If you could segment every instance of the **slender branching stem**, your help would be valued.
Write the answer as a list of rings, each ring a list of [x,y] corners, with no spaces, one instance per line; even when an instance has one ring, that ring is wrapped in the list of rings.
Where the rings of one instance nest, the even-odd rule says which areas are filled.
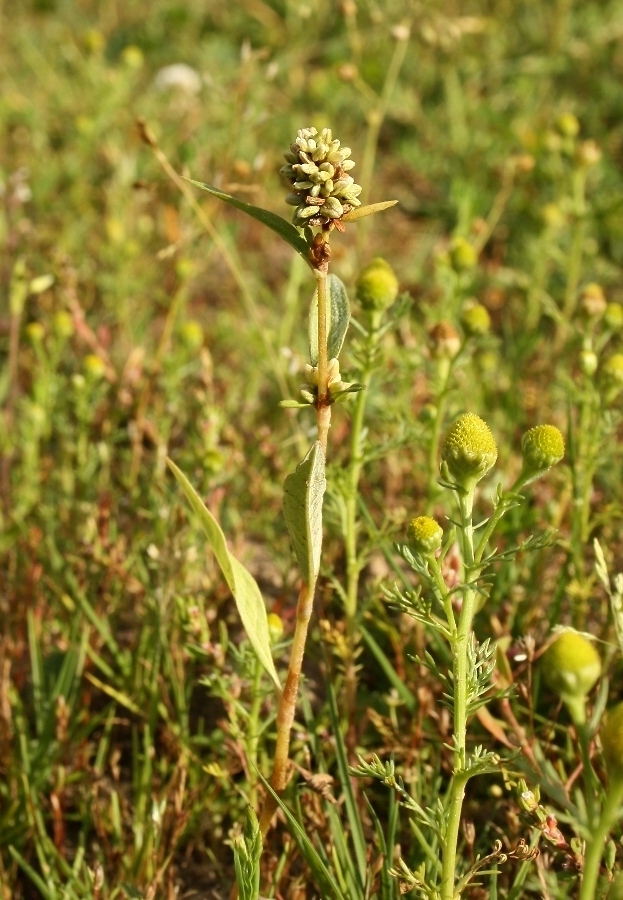
[[[588,825],[591,830],[594,826],[595,812],[595,776],[591,761],[590,746],[592,736],[590,727],[586,721],[576,723],[580,753],[583,769],[584,795],[586,806]]]
[[[611,781],[609,788],[605,795],[605,799],[599,820],[587,842],[584,863],[584,868],[579,896],[579,900],[595,900],[601,860],[608,835],[616,823],[623,797],[623,779]]]

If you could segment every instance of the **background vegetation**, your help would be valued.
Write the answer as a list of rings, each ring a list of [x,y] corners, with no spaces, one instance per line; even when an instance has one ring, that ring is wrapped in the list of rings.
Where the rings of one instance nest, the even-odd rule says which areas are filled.
[[[302,261],[257,223],[195,191],[193,207],[139,136],[135,119],[144,117],[173,169],[286,216],[281,157],[301,126],[329,127],[352,150],[364,203],[395,197],[401,205],[333,240],[333,268],[352,294],[358,271],[378,254],[389,260],[410,300],[383,343],[384,364],[368,392],[369,455],[360,487],[361,544],[367,560],[360,591],[362,638],[353,750],[394,760],[423,803],[433,802],[448,771],[449,721],[436,680],[414,657],[426,647],[422,627],[389,607],[379,586],[405,574],[391,547],[427,504],[432,405],[439,401],[432,327],[446,319],[458,329],[464,301],[474,295],[491,313],[492,330],[471,343],[447,397],[444,427],[467,408],[485,418],[498,440],[502,473],[487,480],[489,493],[518,474],[520,436],[531,425],[550,420],[568,436],[568,457],[505,522],[502,541],[510,544],[550,525],[558,529],[554,545],[499,569],[478,629],[507,648],[505,678],[517,682],[512,714],[473,727],[491,747],[538,736],[561,776],[555,812],[567,823],[577,757],[555,695],[541,689],[532,661],[554,624],[573,622],[605,641],[613,640],[606,594],[593,575],[592,537],[599,537],[612,572],[623,569],[620,418],[616,400],[617,372],[608,376],[604,361],[620,350],[623,250],[623,4],[619,1],[425,2],[222,0],[0,0],[0,400],[0,894],[1,898],[146,896],[228,897],[234,860],[225,842],[258,788],[248,749],[268,773],[274,714],[224,583],[165,465],[167,454],[186,472],[220,521],[235,554],[251,568],[290,638],[297,582],[281,508],[281,486],[315,436],[313,416],[277,406],[305,380],[307,310],[314,282]],[[300,817],[336,859],[334,814],[302,777],[320,770],[335,775],[335,727],[327,710],[327,682],[334,685],[340,703],[343,627],[337,583],[344,577],[338,476],[348,457],[349,408],[334,411],[329,472],[328,526],[302,706],[294,737]],[[530,836],[508,778],[486,781],[468,797],[464,857]],[[276,898],[318,897],[293,839],[282,824],[269,840],[263,868]],[[550,843],[525,876],[524,896],[566,896],[569,855]],[[588,283],[599,283],[611,305],[602,319],[581,299]],[[396,829],[402,855],[418,854],[406,815]],[[509,862],[500,879],[500,895],[509,897],[520,862]],[[622,695],[617,657],[610,664],[611,701]],[[363,826],[372,845],[373,821],[360,797]],[[251,709],[262,722],[262,734],[248,735]],[[375,808],[389,816],[387,794],[379,790]]]

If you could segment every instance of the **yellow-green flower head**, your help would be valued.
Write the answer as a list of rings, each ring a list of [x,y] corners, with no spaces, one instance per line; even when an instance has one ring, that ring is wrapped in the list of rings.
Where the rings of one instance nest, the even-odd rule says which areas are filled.
[[[45,333],[43,325],[39,321],[35,321],[28,324],[25,329],[26,334],[29,340],[34,344],[38,344],[43,340]]]
[[[623,353],[615,353],[604,364],[602,372],[605,379],[612,384],[618,386],[623,386]]]
[[[569,630],[560,634],[544,653],[541,664],[544,679],[551,689],[557,692],[568,707],[574,722],[578,723],[584,720],[584,699],[596,683],[601,673],[601,659],[593,643],[577,631]]]
[[[564,456],[565,449],[563,435],[556,426],[546,424],[535,426],[524,434],[522,440],[523,468],[526,473],[542,473],[560,461]]]
[[[377,257],[367,266],[361,272],[357,281],[356,291],[357,297],[363,309],[371,312],[384,310],[393,304],[397,296],[399,287],[397,278],[391,267],[384,259]]]
[[[431,554],[440,549],[443,538],[443,530],[436,520],[428,516],[420,516],[412,520],[409,524],[407,534],[409,542],[413,548],[423,554]]]
[[[85,357],[83,364],[86,374],[94,379],[100,379],[104,377],[106,369],[104,361],[98,356],[94,354],[90,354]]]
[[[586,317],[596,319],[602,317],[605,312],[607,305],[603,290],[599,284],[595,283],[590,283],[584,287],[581,296],[580,306],[582,311]]]
[[[607,712],[599,732],[601,741],[604,759],[609,776],[613,780],[619,781],[623,779],[623,702],[619,704]]]
[[[461,346],[461,340],[459,335],[453,325],[446,321],[442,321],[433,327],[429,334],[431,354],[434,359],[443,359],[452,360],[458,353]]]
[[[620,303],[612,302],[607,304],[604,316],[604,323],[611,331],[619,331],[623,326],[623,307]]]
[[[66,310],[60,310],[54,315],[53,322],[54,331],[60,338],[68,338],[72,336],[74,332],[73,318]]]
[[[461,317],[461,324],[466,334],[470,336],[474,336],[483,335],[489,332],[491,325],[491,321],[489,313],[485,307],[481,304],[476,302],[471,302],[464,307]]]
[[[498,450],[493,436],[487,424],[479,417],[472,413],[465,413],[458,418],[448,431],[441,449],[441,455],[448,468],[450,475],[467,490],[473,489],[480,479],[490,470],[497,460]]]
[[[471,243],[464,238],[460,237],[455,237],[450,246],[450,258],[453,268],[458,272],[466,271],[474,268],[477,263],[477,254],[475,249]]]
[[[362,189],[348,173],[356,165],[350,158],[351,148],[340,146],[340,141],[333,138],[331,130],[326,128],[319,132],[314,127],[299,129],[295,142],[285,156],[287,164],[279,171],[291,182],[292,191],[286,198],[287,203],[296,207],[292,222],[298,227],[332,225],[352,209],[361,205],[359,198]]]
[[[563,136],[572,138],[577,136],[580,129],[580,125],[576,116],[569,112],[565,112],[558,117],[557,124],[557,128]]]

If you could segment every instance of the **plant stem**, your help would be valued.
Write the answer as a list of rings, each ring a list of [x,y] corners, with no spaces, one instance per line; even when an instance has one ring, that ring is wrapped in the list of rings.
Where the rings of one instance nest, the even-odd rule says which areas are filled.
[[[588,824],[589,829],[594,828],[595,808],[595,778],[591,760],[590,751],[591,731],[588,725],[585,721],[576,723],[580,752],[582,762],[583,770],[584,794],[586,805]]]
[[[465,772],[466,760],[468,645],[475,609],[476,591],[468,587],[463,594],[458,630],[453,646],[454,704],[454,771],[449,795],[447,827],[442,856],[441,900],[453,900],[457,849],[463,801],[468,778]],[[478,572],[474,567],[473,525],[472,517],[474,489],[459,493],[459,501],[463,547],[463,558],[466,586],[474,581]]]
[[[315,273],[317,282],[318,304],[318,390],[317,413],[318,439],[321,443],[324,451],[326,453],[331,417],[330,397],[328,387],[327,312],[328,297],[327,292],[327,268],[321,269],[316,268]]]
[[[574,312],[577,300],[577,290],[581,275],[583,256],[583,248],[586,236],[586,202],[585,197],[586,175],[586,169],[582,167],[575,170],[573,185],[575,222],[568,264],[567,277],[567,282],[564,301],[563,312],[568,324]]]
[[[623,780],[612,781],[605,795],[605,800],[599,821],[592,835],[587,842],[582,881],[578,900],[595,900],[601,860],[605,843],[610,832],[616,822],[620,804],[623,800]]]
[[[438,491],[437,479],[439,472],[439,442],[445,416],[449,386],[453,369],[452,360],[445,358],[438,360],[438,375],[439,390],[436,400],[436,412],[429,446],[428,465],[428,480],[426,514],[430,515],[434,505],[435,496]]]
[[[277,739],[273,764],[273,770],[270,782],[271,786],[276,793],[281,793],[287,784],[290,736],[295,714],[295,709],[309,622],[311,617],[315,585],[307,585],[303,582],[299,595],[297,607],[296,624],[287,677],[284,689],[281,695],[277,715]],[[260,828],[263,837],[267,832],[278,805],[271,793],[265,799],[260,816]]]
[[[260,723],[260,714],[263,698],[261,691],[261,684],[263,672],[263,667],[258,658],[254,654],[254,674],[252,688],[252,703],[249,715],[248,730],[248,747],[247,751],[249,763],[249,778],[250,782],[249,797],[249,804],[255,809],[257,805],[257,784],[258,754]]]
[[[354,752],[355,736],[354,732],[357,683],[355,659],[356,629],[359,579],[361,568],[357,547],[357,512],[358,486],[364,462],[362,440],[362,433],[368,392],[374,367],[375,353],[378,343],[378,331],[382,314],[374,311],[371,316],[369,329],[364,348],[364,363],[358,378],[365,388],[357,394],[351,423],[349,468],[347,474],[345,510],[346,599],[345,599],[346,633],[345,683],[346,697],[346,711],[349,728],[347,742],[350,750]]]

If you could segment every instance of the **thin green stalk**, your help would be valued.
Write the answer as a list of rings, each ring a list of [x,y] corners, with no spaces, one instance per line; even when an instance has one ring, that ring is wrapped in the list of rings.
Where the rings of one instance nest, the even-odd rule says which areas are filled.
[[[586,178],[586,170],[583,166],[574,171],[574,210],[576,219],[573,231],[572,244],[569,256],[567,275],[567,282],[563,308],[564,316],[568,323],[571,319],[574,312],[577,300],[577,292],[582,270],[583,254],[583,249],[586,237],[586,200],[585,196]]]
[[[576,723],[576,726],[583,769],[584,795],[586,804],[588,824],[589,828],[594,827],[595,811],[595,778],[590,753],[591,730],[585,721],[584,723]]]
[[[448,391],[453,369],[453,361],[445,358],[438,361],[439,392],[436,398],[436,412],[429,446],[426,515],[431,514],[438,489],[437,481],[439,469],[439,446],[441,431],[445,417],[447,403]]]
[[[370,326],[364,348],[364,363],[360,375],[360,381],[365,388],[357,394],[351,425],[350,444],[350,457],[346,488],[345,513],[346,594],[345,599],[346,635],[345,684],[347,721],[352,727],[355,723],[357,680],[355,654],[357,638],[356,629],[359,580],[361,568],[357,544],[357,532],[358,488],[364,461],[362,435],[367,397],[374,367],[375,353],[378,343],[378,330],[382,313],[372,312]],[[353,752],[356,736],[351,726],[348,731],[347,739],[349,751]]]
[[[600,867],[604,848],[608,835],[616,823],[620,805],[623,800],[623,780],[613,780],[605,794],[605,800],[599,821],[587,843],[584,861],[584,868],[579,896],[579,900],[595,900]]]
[[[466,758],[468,646],[475,611],[476,591],[468,587],[463,593],[458,630],[453,645],[454,705],[454,769],[449,798],[447,827],[442,856],[441,900],[452,900],[454,892],[457,850],[462,808],[468,778],[465,772]],[[473,489],[459,494],[465,582],[468,586],[476,577],[477,571],[474,567],[473,522],[472,518],[474,494]]]
[[[260,715],[263,699],[261,691],[261,686],[263,670],[262,664],[254,653],[254,673],[252,687],[252,704],[250,709],[248,725],[248,747],[247,751],[249,764],[249,777],[250,781],[249,796],[249,803],[254,810],[257,806],[257,791],[258,753],[260,729]]]
[[[464,95],[458,71],[454,62],[447,61],[441,68],[451,137],[453,147],[458,153],[462,153],[466,148],[469,136],[466,122],[465,113]]]
[[[405,31],[405,35],[397,38],[393,54],[388,67],[382,90],[376,105],[367,115],[368,126],[359,182],[362,186],[364,193],[371,203],[371,189],[380,130],[387,114],[388,107],[398,79],[407,51],[409,34]],[[366,231],[368,223],[365,219],[360,221],[357,233],[357,255],[361,256],[365,240]]]

